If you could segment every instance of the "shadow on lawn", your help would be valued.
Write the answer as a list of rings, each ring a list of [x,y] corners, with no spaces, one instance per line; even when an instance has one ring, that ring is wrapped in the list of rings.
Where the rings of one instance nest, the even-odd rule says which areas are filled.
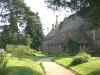
[[[86,75],[100,75],[100,69],[97,69],[92,72]]]
[[[6,70],[4,74],[0,69],[0,75],[41,75],[41,73],[37,72],[33,69],[33,71],[31,68],[22,66],[13,66],[9,67],[5,67],[7,68],[4,70]]]
[[[25,59],[36,60],[42,57],[40,56],[35,56],[34,54],[32,55],[23,55],[22,60]],[[17,53],[12,53],[10,57],[16,58],[18,56]]]

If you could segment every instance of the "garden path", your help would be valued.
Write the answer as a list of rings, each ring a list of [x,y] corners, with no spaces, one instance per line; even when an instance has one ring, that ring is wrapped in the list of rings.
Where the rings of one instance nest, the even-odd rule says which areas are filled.
[[[66,69],[63,67],[54,62],[53,62],[50,60],[54,57],[49,57],[47,58],[43,58],[38,60],[38,62],[41,62],[44,67],[44,69],[46,73],[45,75],[76,75],[70,71],[67,69]]]

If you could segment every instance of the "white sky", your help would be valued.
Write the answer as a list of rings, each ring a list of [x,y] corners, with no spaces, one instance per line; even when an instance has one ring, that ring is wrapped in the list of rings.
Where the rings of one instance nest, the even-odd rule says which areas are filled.
[[[46,35],[50,30],[52,28],[52,24],[55,24],[56,20],[56,15],[58,15],[58,21],[60,24],[61,20],[62,22],[65,16],[65,14],[69,14],[65,11],[67,10],[62,11],[62,13],[58,12],[55,12],[55,13],[46,7],[46,3],[45,5],[44,0],[24,0],[26,4],[30,7],[33,12],[38,12],[41,19],[42,26],[44,30],[44,34]],[[47,31],[47,27],[49,27],[49,31]]]

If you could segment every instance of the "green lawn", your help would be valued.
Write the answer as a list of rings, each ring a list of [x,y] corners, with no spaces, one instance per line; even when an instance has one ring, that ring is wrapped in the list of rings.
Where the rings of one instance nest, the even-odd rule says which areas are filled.
[[[37,56],[24,56],[24,57],[20,62],[18,59],[16,54],[10,54],[12,53],[8,54],[9,59],[6,69],[6,75],[43,75],[44,73],[40,65],[38,65],[40,64],[34,61],[38,59],[41,57],[44,57],[40,55],[39,57]],[[1,73],[0,75],[2,75]],[[37,55],[38,55],[38,54],[37,53]]]
[[[93,60],[79,65],[73,66],[70,64],[73,59],[72,60],[73,56],[64,56],[60,57],[56,57],[52,60],[60,64],[73,70],[77,72],[82,75],[100,75],[100,60]]]
[[[54,57],[56,55],[51,53],[52,54],[49,54],[40,52],[36,52],[35,54],[34,52],[35,56],[40,57]]]

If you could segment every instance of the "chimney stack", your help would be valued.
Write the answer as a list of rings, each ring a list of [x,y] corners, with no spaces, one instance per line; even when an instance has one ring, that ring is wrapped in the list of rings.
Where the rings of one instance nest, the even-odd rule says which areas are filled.
[[[55,29],[55,33],[58,33],[59,32],[59,28],[58,19],[58,15],[56,15],[56,20]]]
[[[58,15],[56,15],[56,23],[58,23]]]

